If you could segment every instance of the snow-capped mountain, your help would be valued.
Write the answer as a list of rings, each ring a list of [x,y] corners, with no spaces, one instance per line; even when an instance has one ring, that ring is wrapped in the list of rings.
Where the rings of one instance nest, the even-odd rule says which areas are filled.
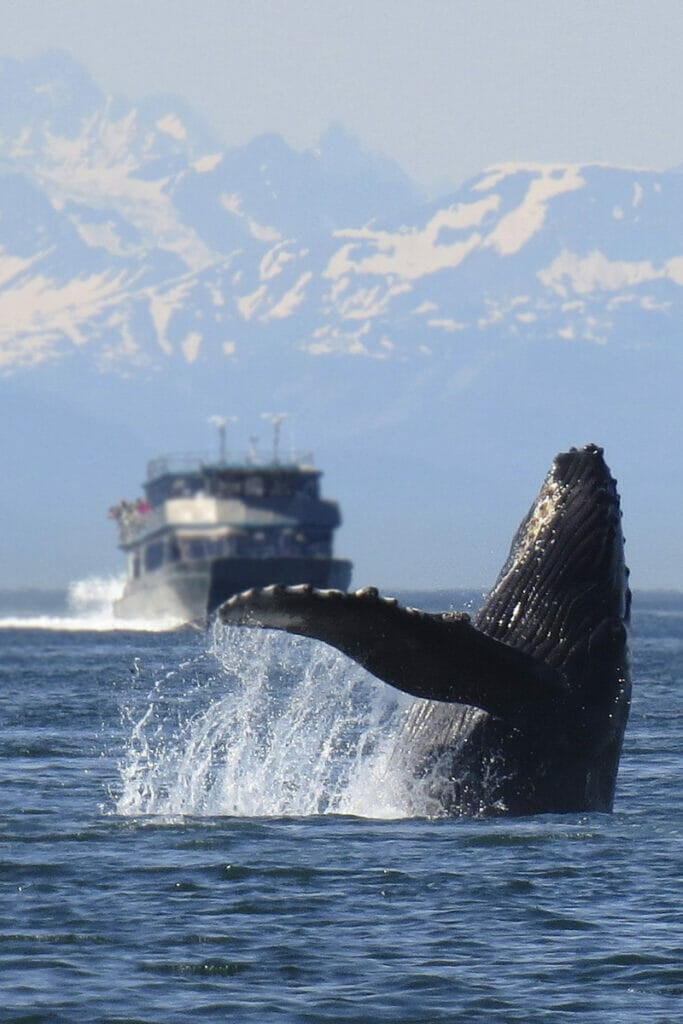
[[[32,62],[1,64],[0,177],[0,364],[5,371],[65,357],[75,346],[98,366],[159,366],[172,357],[188,363],[248,357],[250,346],[269,339],[317,355],[340,354],[423,359],[459,347],[459,336],[504,339],[538,336],[552,342],[642,344],[642,324],[661,337],[675,337],[683,287],[683,175],[592,166],[505,166],[489,169],[451,195],[426,207],[397,166],[366,154],[339,126],[332,126],[315,151],[295,152],[278,136],[261,136],[242,149],[226,151],[179,101],[160,97],[135,107],[102,94],[78,65],[58,52]]]
[[[445,451],[466,465],[472,436],[496,475],[515,489],[513,448],[539,452],[529,476],[562,444],[604,439],[624,446],[635,468],[643,461],[634,412],[644,396],[650,441],[660,446],[677,422],[683,294],[683,173],[589,165],[508,164],[487,169],[448,196],[427,204],[397,165],[364,150],[340,125],[332,125],[314,150],[296,151],[277,135],[259,136],[243,147],[228,150],[181,100],[159,96],[137,104],[104,94],[78,64],[61,52],[22,62],[0,61],[0,376],[6,422],[31,402],[43,427],[22,427],[21,436],[51,465],[62,464],[58,453],[46,454],[44,434],[63,434],[59,453],[83,443],[83,419],[101,424],[90,439],[98,451],[116,435],[120,445],[92,475],[93,506],[116,498],[139,445],[177,447],[206,412],[287,405],[346,487],[354,494],[360,474],[371,473],[378,497],[364,496],[364,505],[377,515],[411,448],[413,548],[451,520],[434,521],[415,495],[433,493],[452,512],[459,486],[441,470]],[[35,495],[41,474],[23,466],[16,490]],[[470,568],[458,582],[478,581]],[[40,501],[26,498],[35,519]],[[16,460],[1,471],[17,474]]]
[[[266,320],[282,320],[305,299],[310,264],[325,258],[326,242],[338,226],[363,223],[375,213],[414,205],[418,195],[398,167],[367,154],[337,126],[330,129],[315,152],[296,153],[277,136],[259,137],[241,150],[221,151],[215,139],[178,100],[158,98],[136,107],[103,95],[74,62],[63,54],[51,54],[39,61],[0,64],[0,205],[0,276],[3,306],[14,311],[0,329],[0,364],[5,370],[58,357],[86,343],[95,361],[155,364],[175,351],[189,363],[205,348],[219,355],[234,352],[243,326],[248,336]]]

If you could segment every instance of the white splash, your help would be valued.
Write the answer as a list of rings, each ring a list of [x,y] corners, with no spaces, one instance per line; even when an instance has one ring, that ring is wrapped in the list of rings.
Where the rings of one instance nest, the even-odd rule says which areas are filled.
[[[104,632],[119,630],[154,632],[166,631],[179,625],[178,621],[170,618],[125,620],[114,616],[113,604],[121,596],[125,582],[125,576],[103,577],[94,576],[71,583],[68,588],[67,609],[63,615],[52,615],[44,614],[0,617],[0,629],[39,629],[75,632],[85,631]]]
[[[211,679],[189,683],[174,671],[155,683],[142,705],[126,714],[132,731],[120,770],[121,784],[115,811],[124,816],[154,815],[174,819],[183,815],[300,816],[334,813],[376,818],[406,817],[411,811],[406,805],[406,789],[392,760],[393,742],[409,701],[325,645],[268,631],[249,631],[216,627],[212,648],[219,670]]]

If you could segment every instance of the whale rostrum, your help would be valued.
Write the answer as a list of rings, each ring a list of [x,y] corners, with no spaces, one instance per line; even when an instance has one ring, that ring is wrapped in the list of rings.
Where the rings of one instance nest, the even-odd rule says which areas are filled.
[[[352,593],[275,585],[235,595],[218,610],[225,624],[276,629],[324,641],[356,661],[381,680],[416,697],[396,742],[395,756],[408,778],[419,779],[425,814],[581,812],[611,810],[622,743],[630,705],[630,680],[627,635],[630,601],[618,492],[600,447],[592,445],[558,454],[537,498],[513,539],[510,553],[496,583],[473,620],[459,611],[434,614],[404,607],[370,587]]]

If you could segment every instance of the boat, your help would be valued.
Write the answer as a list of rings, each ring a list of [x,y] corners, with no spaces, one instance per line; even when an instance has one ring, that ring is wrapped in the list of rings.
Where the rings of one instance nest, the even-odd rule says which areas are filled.
[[[293,454],[281,462],[276,445],[271,460],[262,462],[255,450],[235,461],[227,461],[223,445],[218,460],[211,462],[199,456],[167,455],[155,459],[148,465],[143,498],[121,502],[109,511],[117,523],[119,547],[128,555],[128,575],[122,595],[112,606],[115,616],[125,619],[169,617],[184,623],[205,623],[230,596],[253,587],[308,584],[318,588],[348,590],[352,569],[351,561],[333,557],[333,534],[342,522],[338,503],[320,497],[321,471],[314,466],[312,456]]]

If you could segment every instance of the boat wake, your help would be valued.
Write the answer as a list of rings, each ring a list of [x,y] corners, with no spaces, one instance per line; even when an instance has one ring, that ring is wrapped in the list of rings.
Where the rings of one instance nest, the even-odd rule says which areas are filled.
[[[130,735],[120,767],[120,787],[115,799],[115,811],[122,816],[158,816],[171,820],[184,816],[302,816],[322,814],[345,814],[376,818],[402,818],[412,813],[406,805],[406,788],[392,759],[394,738],[411,700],[381,684],[354,663],[320,643],[264,631],[244,631],[215,626],[210,654],[216,670],[210,677],[189,665],[182,674],[173,672],[153,683],[143,699],[125,712]],[[186,682],[196,670],[194,684]]]
[[[35,629],[73,632],[84,631],[105,632],[117,630],[159,632],[178,627],[179,621],[169,618],[153,619],[123,620],[114,616],[113,604],[121,595],[125,582],[125,576],[111,577],[91,577],[71,583],[66,593],[64,611],[56,613],[38,610],[0,616],[0,629]]]

